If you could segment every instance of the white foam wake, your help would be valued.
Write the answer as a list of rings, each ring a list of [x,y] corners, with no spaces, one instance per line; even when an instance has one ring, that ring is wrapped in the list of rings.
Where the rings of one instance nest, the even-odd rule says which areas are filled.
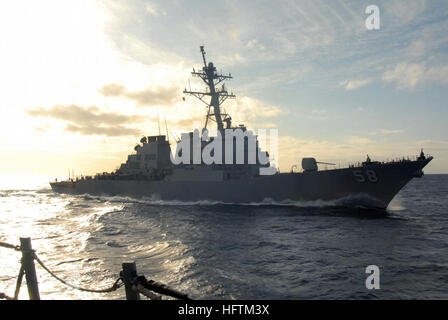
[[[183,201],[177,200],[163,200],[155,195],[149,197],[135,198],[124,196],[110,196],[104,195],[98,196],[94,196],[87,194],[81,195],[85,199],[95,199],[112,203],[138,203],[163,206],[203,206],[226,205],[251,206],[274,206],[311,207],[323,208],[324,207],[346,206],[353,207],[382,207],[383,205],[382,201],[367,195],[363,194],[345,197],[333,200],[314,200],[310,201],[304,200],[293,200],[287,199],[279,201],[267,198],[260,202],[249,202],[245,203],[227,202],[211,200]]]

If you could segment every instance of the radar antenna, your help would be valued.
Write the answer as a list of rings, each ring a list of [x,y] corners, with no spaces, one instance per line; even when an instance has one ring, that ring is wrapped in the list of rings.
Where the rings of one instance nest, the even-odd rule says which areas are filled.
[[[207,129],[208,120],[212,120],[216,122],[219,131],[223,131],[224,127],[223,122],[226,122],[227,128],[230,128],[231,124],[231,117],[226,113],[221,113],[220,107],[227,98],[235,98],[234,94],[228,92],[223,84],[221,88],[217,89],[217,85],[226,80],[232,79],[231,74],[226,75],[218,74],[212,62],[206,63],[204,46],[200,46],[200,50],[202,55],[204,66],[201,71],[197,71],[193,68],[192,75],[201,78],[207,87],[205,91],[192,91],[189,87],[189,90],[185,89],[182,93],[194,96],[207,105],[207,114],[205,124],[203,130]],[[210,96],[211,98],[210,102],[205,101],[203,96]]]

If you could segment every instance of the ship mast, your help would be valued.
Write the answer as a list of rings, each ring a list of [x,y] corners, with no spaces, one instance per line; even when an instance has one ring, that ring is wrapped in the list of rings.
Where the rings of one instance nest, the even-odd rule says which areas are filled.
[[[216,122],[219,131],[223,131],[224,127],[223,122],[226,122],[227,128],[231,128],[231,117],[225,113],[221,113],[220,106],[227,98],[235,98],[234,93],[228,93],[223,82],[221,89],[216,86],[225,80],[233,79],[230,73],[227,75],[218,74],[212,62],[207,63],[205,56],[204,46],[200,46],[200,50],[202,55],[204,66],[200,72],[193,69],[192,75],[201,78],[207,86],[205,92],[186,90],[182,91],[186,94],[193,95],[204,103],[205,103],[208,109],[204,129],[202,130],[206,130],[209,119]],[[211,98],[209,103],[204,100],[204,96],[210,96]]]

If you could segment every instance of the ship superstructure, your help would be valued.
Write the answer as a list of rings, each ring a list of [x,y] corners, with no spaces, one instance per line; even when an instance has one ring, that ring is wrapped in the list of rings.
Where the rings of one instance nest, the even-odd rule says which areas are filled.
[[[204,65],[201,71],[192,70],[191,74],[202,79],[206,86],[206,90],[200,91],[184,90],[184,93],[196,97],[206,105],[206,114],[204,127],[182,135],[182,139],[177,143],[179,147],[185,140],[189,140],[189,150],[175,148],[174,159],[170,158],[172,149],[165,135],[142,137],[139,144],[134,147],[136,153],[129,155],[127,161],[121,165],[119,169],[111,174],[104,174],[98,178],[131,179],[140,179],[155,180],[166,179],[170,181],[190,179],[215,180],[257,176],[261,167],[265,168],[270,166],[268,153],[261,150],[256,136],[243,125],[233,126],[230,115],[223,112],[221,106],[227,98],[235,98],[234,93],[229,93],[225,88],[224,81],[232,79],[231,74],[225,75],[216,73],[216,68],[212,62],[207,63],[203,46],[200,47]],[[220,154],[219,159],[212,153],[213,163],[208,163],[201,157],[204,150],[219,138],[223,141],[219,142],[220,150],[215,147],[212,151]],[[211,137],[207,127],[210,121],[216,123],[217,136]],[[232,153],[232,159],[226,161],[226,138],[232,139],[232,149],[227,149],[227,153]],[[242,147],[242,161],[238,157],[237,149],[240,142]],[[182,157],[182,152],[189,154],[180,164],[177,159]],[[195,150],[194,142],[197,142],[198,150]],[[254,149],[250,148],[250,143],[254,143]],[[262,164],[259,156],[266,160]],[[230,136],[228,133],[241,133]],[[249,161],[252,155],[255,161]]]

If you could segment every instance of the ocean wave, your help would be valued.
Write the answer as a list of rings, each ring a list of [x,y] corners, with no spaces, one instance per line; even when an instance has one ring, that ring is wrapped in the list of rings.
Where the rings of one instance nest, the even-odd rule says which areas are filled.
[[[135,203],[152,205],[157,206],[214,206],[221,205],[244,206],[280,206],[305,208],[312,207],[318,208],[331,207],[352,207],[363,208],[376,207],[380,208],[385,205],[382,201],[365,194],[354,195],[332,200],[293,200],[289,199],[278,201],[270,198],[266,198],[259,202],[249,202],[243,203],[218,201],[212,200],[183,201],[179,200],[162,200],[155,196],[138,198],[134,198],[125,196],[109,196],[105,195],[97,196],[86,194],[81,195],[81,197],[86,200],[98,200],[113,203]]]

